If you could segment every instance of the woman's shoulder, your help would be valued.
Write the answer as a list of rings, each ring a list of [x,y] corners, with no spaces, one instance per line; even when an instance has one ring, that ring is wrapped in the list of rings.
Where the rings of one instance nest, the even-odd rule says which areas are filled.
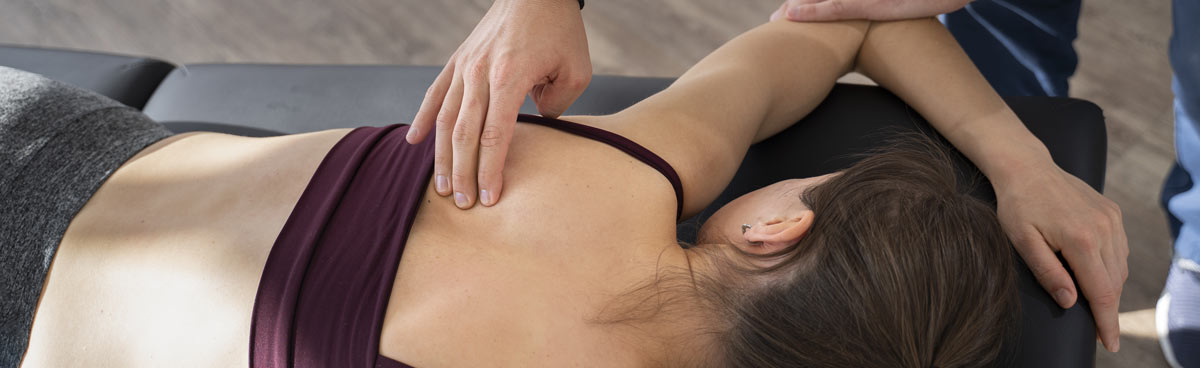
[[[635,107],[609,116],[568,117],[567,119],[606,130],[630,140],[658,157],[670,167],[677,177],[683,193],[683,217],[687,218],[708,206],[724,188],[732,177],[744,154],[744,150],[730,149],[738,145],[724,144],[739,140],[732,137],[724,137],[718,132],[706,129],[685,112],[668,109],[640,108]],[[713,142],[725,142],[720,145]]]
[[[624,136],[616,121],[610,117],[584,116],[572,117],[562,119],[570,122],[591,127],[617,136],[616,141],[609,137],[582,134],[577,130],[564,130],[519,123],[505,167],[505,177],[514,179],[505,181],[505,195],[511,194],[507,185],[511,182],[517,184],[527,176],[531,179],[525,184],[538,186],[541,194],[549,196],[570,196],[579,200],[596,199],[611,202],[635,198],[640,203],[665,204],[665,211],[654,215],[664,215],[674,221],[677,204],[675,193],[670,176],[674,176],[673,169],[652,166],[645,154],[658,158],[653,151]],[[630,145],[647,149],[645,153],[631,153]]]
[[[598,141],[542,125],[518,123],[505,161],[502,193],[498,203],[490,207],[479,206],[465,211],[455,207],[451,199],[440,197],[430,189],[426,196],[431,201],[422,204],[422,216],[441,219],[440,223],[461,225],[457,231],[485,229],[489,236],[501,236],[510,229],[515,237],[529,237],[528,227],[536,227],[543,236],[574,238],[581,236],[598,236],[605,231],[615,236],[613,228],[624,227],[626,233],[638,231],[652,223],[661,223],[659,231],[674,230],[677,201],[671,184],[660,172],[619,149]],[[604,129],[603,120],[579,119],[571,121]]]

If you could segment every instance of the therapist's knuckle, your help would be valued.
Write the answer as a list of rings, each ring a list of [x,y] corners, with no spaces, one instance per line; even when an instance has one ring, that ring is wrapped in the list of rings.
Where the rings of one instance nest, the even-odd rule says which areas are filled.
[[[457,145],[470,143],[472,138],[471,132],[465,128],[465,124],[461,124],[455,128],[451,135],[452,142]]]
[[[1042,264],[1029,264],[1030,270],[1037,279],[1049,281],[1056,273],[1056,267],[1048,265]]]
[[[590,76],[587,75],[587,73],[580,73],[578,74],[574,74],[565,79],[565,87],[571,90],[579,90],[585,88],[590,81]]]
[[[452,158],[447,155],[435,154],[434,160],[435,172],[438,175],[446,175],[451,167],[452,163]]]
[[[1092,222],[1096,232],[1100,234],[1110,234],[1115,227],[1113,223],[1111,218],[1106,215],[1098,215],[1093,218]]]
[[[504,90],[514,85],[515,83],[514,71],[503,67],[498,67],[489,74],[488,80],[493,90]]]
[[[487,125],[483,130],[480,137],[480,146],[490,148],[498,147],[503,141],[506,132],[501,127],[494,125]]]
[[[1085,253],[1092,253],[1097,251],[1101,248],[1095,231],[1081,226],[1074,228],[1068,232],[1067,239],[1071,247],[1078,251]]]
[[[452,184],[455,189],[462,190],[469,184],[467,176],[460,173],[456,171],[456,172],[451,175]]]
[[[591,76],[588,72],[581,70],[571,70],[571,71],[561,74],[558,80],[554,82],[560,83],[566,86],[573,87],[587,86],[585,85],[590,82]]]
[[[491,63],[489,72],[489,81],[493,83],[510,83],[514,75],[519,72],[519,68],[521,65],[511,53],[501,52]]]
[[[1022,230],[1017,230],[1019,231],[1014,231],[1009,234],[1009,237],[1016,247],[1025,248],[1034,240],[1035,232],[1026,231]]]
[[[493,182],[498,175],[499,171],[489,165],[480,165],[478,176],[480,182],[483,183]]]
[[[488,69],[489,67],[487,63],[481,60],[476,60],[469,63],[468,67],[464,70],[464,77],[469,81],[473,81],[486,80],[488,73]]]
[[[454,122],[441,116],[435,119],[435,128],[438,134],[445,136],[451,135],[455,128]]]
[[[474,115],[483,107],[481,100],[472,96],[464,99],[462,107],[463,112],[460,112],[459,123],[464,123],[474,119]]]
[[[1092,297],[1088,298],[1092,305],[1098,307],[1116,306],[1119,300],[1119,295],[1116,290],[1116,288],[1105,288],[1103,290],[1093,293]]]
[[[438,88],[435,84],[426,89],[424,95],[424,99],[428,101],[430,101],[435,100],[437,95],[439,94],[438,92]]]
[[[1101,195],[1100,198],[1101,200],[1101,204],[1106,208],[1110,210],[1118,210],[1119,212],[1120,206],[1110,199]]]
[[[1116,203],[1109,202],[1108,211],[1109,216],[1117,223],[1120,223],[1123,218],[1123,212],[1119,205],[1114,204]]]
[[[830,5],[832,13],[836,15],[843,15],[847,12],[847,7],[845,1],[841,0],[830,0]]]
[[[454,120],[450,118],[450,112],[443,107],[443,110],[439,112],[435,118],[435,123],[438,127],[440,129],[444,130],[452,128],[454,125]]]

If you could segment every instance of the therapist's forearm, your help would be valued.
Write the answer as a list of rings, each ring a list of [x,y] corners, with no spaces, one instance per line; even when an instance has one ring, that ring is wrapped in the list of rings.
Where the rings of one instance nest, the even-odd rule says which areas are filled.
[[[920,113],[959,150],[975,163],[994,184],[1000,185],[1034,169],[1053,163],[1045,145],[1028,131],[1015,114],[990,86],[947,30],[933,18],[906,21],[873,23],[867,33],[857,59],[858,70],[899,96]]]

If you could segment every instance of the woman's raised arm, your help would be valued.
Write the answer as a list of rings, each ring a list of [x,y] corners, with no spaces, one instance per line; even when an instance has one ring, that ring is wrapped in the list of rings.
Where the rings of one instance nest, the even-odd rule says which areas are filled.
[[[1071,278],[1053,253],[1060,250],[1075,271],[1084,295],[1091,303],[1099,334],[1109,351],[1118,349],[1118,303],[1127,272],[1128,246],[1118,206],[1054,164],[1045,146],[1029,132],[986,81],[943,26],[931,18],[890,22],[794,23],[779,19],[745,33],[710,54],[665,90],[614,116],[614,129],[660,154],[676,168],[683,182],[685,197],[684,212],[688,217],[707,206],[728,184],[750,145],[782,130],[806,115],[823,100],[839,77],[855,68],[908,102],[988,176],[997,192],[999,217],[1015,246],[1046,290],[1065,308],[1074,304],[1078,295]]]
[[[817,23],[798,23],[781,20],[759,26],[733,39],[697,63],[668,88],[609,118],[604,127],[615,131],[647,147],[667,160],[681,176],[685,193],[684,214],[689,217],[704,208],[716,198],[732,178],[749,146],[786,128],[807,114],[823,100],[840,77],[851,70],[868,25],[865,21]]]
[[[1053,252],[1060,251],[1071,266],[1084,295],[1090,301],[1099,336],[1109,350],[1116,351],[1119,346],[1118,307],[1123,284],[1127,276],[1128,245],[1119,208],[1080,180],[1061,170],[1052,160],[1045,146],[1033,136],[984,79],[947,30],[933,18],[871,24],[856,61],[858,70],[899,96],[913,107],[986,174],[997,193],[999,218],[1015,247],[1045,289],[1065,308],[1073,306],[1078,296],[1072,279]]]

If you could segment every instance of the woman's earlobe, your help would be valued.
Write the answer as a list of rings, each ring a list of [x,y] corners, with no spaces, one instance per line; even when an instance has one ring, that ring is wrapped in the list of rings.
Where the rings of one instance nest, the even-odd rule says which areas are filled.
[[[798,214],[787,218],[771,220],[767,222],[750,225],[743,225],[743,238],[749,244],[746,251],[757,254],[770,254],[786,248],[798,243],[812,227],[814,214],[811,210],[805,210]]]

